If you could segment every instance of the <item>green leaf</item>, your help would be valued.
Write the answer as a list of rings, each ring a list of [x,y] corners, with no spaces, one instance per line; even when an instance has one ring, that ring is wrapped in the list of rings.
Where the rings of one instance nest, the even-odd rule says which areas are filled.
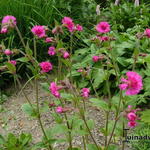
[[[22,58],[18,58],[17,61],[24,62],[24,63],[29,61],[30,60],[26,57],[20,57]]]
[[[87,144],[88,150],[101,150],[100,146],[99,149],[95,146],[97,145],[91,144]]]
[[[93,71],[92,76],[92,77],[94,80],[93,86],[96,88],[98,88],[98,87],[105,79],[105,75],[103,69],[97,69]]]
[[[33,108],[29,105],[31,104],[26,103],[22,105],[22,110],[29,116],[33,117],[37,117],[37,113],[34,111],[36,110],[34,105],[32,103]]]
[[[8,136],[8,141],[7,141],[9,145],[15,146],[17,142],[17,139],[15,135],[11,133],[9,133]]]
[[[22,144],[20,145],[24,146],[30,142],[31,140],[32,142],[32,138],[31,134],[26,134],[22,133],[20,136],[20,139],[19,139]]]
[[[16,73],[16,69],[15,65],[14,65],[10,63],[7,63],[6,61],[6,65],[8,69],[10,72],[11,73],[13,74]]]
[[[45,82],[46,83],[40,83],[40,85],[41,85],[43,90],[49,93],[50,91],[49,92],[49,87],[50,85],[49,84]]]
[[[63,124],[56,124],[51,130],[52,135],[63,134],[67,133],[68,132],[68,128]]]
[[[2,145],[6,142],[5,141],[4,137],[0,134],[0,145]]]
[[[120,148],[116,145],[110,145],[108,148],[108,150],[120,150]]]
[[[150,109],[146,110],[142,112],[140,113],[142,113],[141,117],[141,121],[145,122],[143,123],[148,123],[150,126]]]
[[[90,102],[92,102],[93,106],[95,106],[105,110],[109,110],[108,104],[104,101],[96,98],[92,98],[91,97]]]

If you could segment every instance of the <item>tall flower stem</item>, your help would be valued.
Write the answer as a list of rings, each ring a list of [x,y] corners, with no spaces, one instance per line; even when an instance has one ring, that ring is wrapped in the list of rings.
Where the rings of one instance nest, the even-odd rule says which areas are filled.
[[[22,43],[24,48],[26,49],[26,46],[22,36],[20,31],[19,30],[17,26],[15,26],[15,28]]]
[[[69,140],[68,138],[69,144],[69,146],[71,150],[72,150],[72,142],[71,129],[71,125],[69,123],[68,118],[66,113],[64,113],[64,118],[65,116],[66,123],[68,130],[68,134]],[[64,108],[63,99],[59,98],[61,99],[59,99],[62,106],[62,108],[63,106]]]
[[[52,150],[53,149],[50,143],[48,143],[48,139],[49,140],[44,129],[43,122],[42,124],[40,109],[39,104],[38,87],[37,77],[36,76],[34,81],[35,83],[35,90],[36,94],[35,92],[36,98],[36,102],[37,116],[41,129],[46,140],[48,144],[48,150]],[[36,41],[35,36],[33,41],[34,43],[34,55],[36,61],[37,58],[37,52],[36,45]],[[36,64],[35,67],[36,72],[38,72],[38,68]]]
[[[122,92],[120,89],[120,98],[117,110],[116,112],[115,121],[111,134],[107,144],[106,150],[107,150],[110,143],[112,139],[116,126],[118,121],[118,117],[120,112],[121,103],[122,99]]]
[[[70,75],[70,80],[71,84],[73,84],[72,71],[72,60],[73,46],[73,34],[71,32],[70,39],[70,65],[69,69]]]
[[[76,97],[77,99],[77,103],[76,103],[81,117],[86,127],[88,132],[94,143],[97,149],[98,150],[99,150],[98,144],[97,143],[93,136],[93,135],[87,123],[84,112],[83,111],[80,107],[79,103],[78,102],[78,97]],[[79,93],[78,92],[78,94],[79,94]]]
[[[48,144],[48,149],[51,150],[52,150],[52,147],[50,143],[48,143],[48,138],[44,129],[44,127],[42,123],[41,117],[39,104],[38,91],[38,86],[37,79],[35,79],[35,85],[36,95],[36,99],[37,111],[37,115],[40,126],[44,136]]]

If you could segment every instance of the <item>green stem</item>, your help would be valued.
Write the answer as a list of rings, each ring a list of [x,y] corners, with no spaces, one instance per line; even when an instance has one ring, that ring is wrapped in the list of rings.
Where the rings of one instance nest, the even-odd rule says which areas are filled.
[[[24,48],[26,49],[26,46],[22,36],[20,31],[19,30],[17,26],[15,26],[15,28],[17,32],[22,43]]]
[[[119,116],[120,109],[122,98],[122,91],[120,91],[120,98],[118,106],[116,113],[115,122],[110,136],[109,140],[107,144],[106,150],[107,150],[113,136],[118,120],[118,116]]]
[[[51,150],[52,150],[52,146],[51,145],[48,141],[48,138],[44,129],[44,127],[42,123],[40,111],[39,104],[38,91],[38,86],[37,79],[35,79],[35,83],[36,97],[36,103],[37,107],[38,119],[41,129],[46,140],[48,144],[48,149]]]
[[[69,124],[68,118],[66,113],[64,113],[64,115],[66,122],[68,130],[69,142],[69,146],[71,150],[72,150],[72,141],[71,130],[71,126]],[[63,107],[64,107],[63,100],[61,98],[59,99],[62,106]]]
[[[86,145],[85,138],[86,137],[82,136],[84,148],[84,150],[86,150]]]
[[[87,122],[86,121],[85,117],[83,117],[83,120],[88,131],[94,143],[97,148],[97,150],[99,150],[99,149],[98,145],[94,138],[90,129],[88,126]]]

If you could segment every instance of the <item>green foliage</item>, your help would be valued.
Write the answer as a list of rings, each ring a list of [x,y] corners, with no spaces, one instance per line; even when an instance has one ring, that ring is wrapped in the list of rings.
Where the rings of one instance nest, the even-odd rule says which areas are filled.
[[[148,109],[149,110],[142,111],[141,120],[142,121],[145,123],[150,124],[150,119],[149,114],[150,116],[150,110]]]
[[[30,145],[31,140],[32,142],[32,138],[31,134],[27,134],[21,133],[22,134],[18,137],[17,138],[14,134],[10,133],[9,133],[7,137],[8,138],[4,138],[1,134],[0,137],[0,147],[1,149],[14,150],[30,150],[31,146]]]
[[[143,136],[141,137],[145,136],[149,136],[150,134],[150,126],[146,124],[142,124],[138,126],[134,131],[135,132],[127,136],[133,135],[136,136],[140,136],[138,137]],[[132,147],[133,150],[150,150],[150,144],[149,140],[143,139],[141,141],[141,139],[137,141],[131,143]]]
[[[32,108],[31,105],[28,103],[26,103],[22,105],[22,109],[28,116],[33,117],[37,117],[38,114],[37,114],[35,105],[32,104]]]

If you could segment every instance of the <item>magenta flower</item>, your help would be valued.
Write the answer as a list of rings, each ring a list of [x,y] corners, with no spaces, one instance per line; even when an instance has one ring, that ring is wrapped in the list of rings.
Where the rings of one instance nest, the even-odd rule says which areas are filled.
[[[56,112],[59,113],[63,113],[63,108],[60,106],[59,105],[56,109]]]
[[[34,35],[40,38],[42,38],[46,37],[46,31],[44,26],[39,25],[35,25],[31,30]]]
[[[13,54],[13,52],[8,49],[7,48],[4,52],[5,55],[9,56]]]
[[[131,121],[135,121],[137,118],[136,114],[132,112],[131,112],[127,114],[127,119]]]
[[[80,73],[84,71],[83,68],[80,68],[76,71],[79,72],[80,72]]]
[[[51,82],[50,87],[49,88],[52,94],[53,95],[58,98],[60,98],[60,96],[59,89],[60,91],[61,87],[57,86],[55,82]]]
[[[2,26],[6,26],[5,25],[9,27],[14,28],[16,25],[17,24],[16,19],[14,16],[8,16],[10,15],[6,16],[2,19]]]
[[[16,60],[15,60],[9,60],[11,61],[7,61],[15,66],[16,66],[17,62]]]
[[[143,84],[142,83],[142,78],[138,73],[131,71],[130,71],[126,73],[127,79],[123,78],[121,78],[122,84],[119,85],[119,88],[122,90],[126,90],[126,95],[135,95],[139,93],[142,88]]]
[[[66,50],[64,53],[63,51],[63,58],[67,59],[68,57],[69,59],[70,55]]]
[[[2,34],[4,34],[8,32],[8,29],[6,27],[2,27],[1,31],[0,32]]]
[[[52,64],[49,62],[42,62],[38,65],[41,67],[42,70],[42,74],[44,72],[48,72],[52,70]]]
[[[53,41],[51,37],[47,37],[45,40],[46,43],[51,43]]]
[[[144,33],[149,39],[150,37],[150,29],[147,28]]]
[[[89,96],[90,91],[89,88],[84,88],[80,91],[82,92],[82,96],[86,98],[90,97]]]
[[[96,30],[101,33],[105,33],[110,32],[110,26],[108,22],[101,22],[96,26]]]
[[[93,56],[92,59],[94,62],[98,62],[100,58],[98,57],[100,56]]]
[[[69,17],[64,17],[62,20],[62,24],[67,28],[68,28],[69,31],[72,32],[75,30],[75,26],[72,19]]]
[[[51,57],[52,56],[56,54],[55,49],[54,45],[53,47],[52,45],[51,47],[49,47],[48,53]]]
[[[129,121],[128,124],[129,127],[132,128],[136,127],[137,125],[138,124],[134,121]]]
[[[98,39],[101,41],[108,41],[109,39],[109,37],[107,36],[98,36]]]
[[[83,31],[83,27],[81,25],[77,24],[75,27],[76,30],[79,31]]]

